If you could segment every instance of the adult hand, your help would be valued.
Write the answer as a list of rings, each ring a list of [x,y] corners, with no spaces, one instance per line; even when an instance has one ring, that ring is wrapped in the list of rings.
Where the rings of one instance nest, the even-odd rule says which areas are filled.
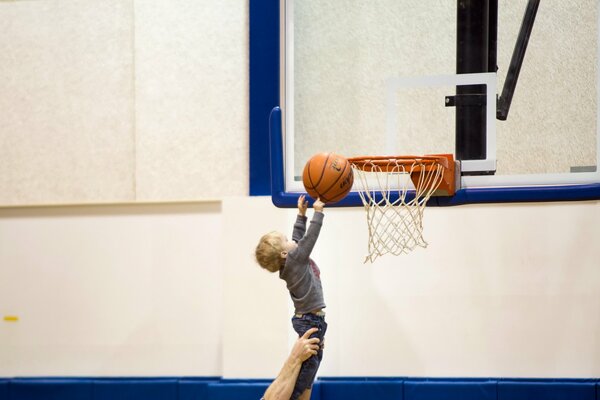
[[[291,352],[291,356],[297,358],[301,362],[303,362],[312,356],[317,354],[319,347],[320,338],[310,338],[310,335],[318,331],[318,328],[314,327],[306,331],[296,342],[293,347]]]
[[[316,355],[319,348],[319,338],[310,338],[310,335],[318,331],[318,328],[311,328],[305,332],[302,336],[297,339],[292,349],[288,358],[284,364],[280,373],[267,389],[263,397],[264,400],[289,400],[292,394],[302,363],[313,355]],[[308,389],[302,395],[309,399],[311,391]]]

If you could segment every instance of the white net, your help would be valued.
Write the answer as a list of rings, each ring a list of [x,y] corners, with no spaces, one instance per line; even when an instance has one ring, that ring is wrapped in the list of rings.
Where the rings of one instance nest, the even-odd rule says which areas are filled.
[[[423,237],[423,215],[426,203],[439,186],[443,179],[444,167],[438,163],[422,160],[417,158],[407,163],[406,160],[390,159],[382,163],[381,161],[361,160],[360,166],[353,162],[353,170],[355,178],[355,184],[366,211],[369,237],[368,246],[368,254],[364,261],[374,262],[378,257],[389,253],[396,255],[407,253],[418,247],[426,247],[427,243]]]

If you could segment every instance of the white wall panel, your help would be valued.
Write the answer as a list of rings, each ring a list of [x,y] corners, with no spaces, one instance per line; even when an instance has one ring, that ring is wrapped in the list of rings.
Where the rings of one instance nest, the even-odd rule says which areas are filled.
[[[149,376],[156,375],[215,376],[221,373],[221,325],[222,257],[214,249],[221,237],[221,216],[219,203],[202,204],[12,209],[0,209],[0,315],[18,316],[19,322],[0,322],[0,376],[30,375],[41,376]]]
[[[600,248],[594,245],[600,237],[600,202],[579,202],[575,203],[487,205],[426,209],[424,224],[428,247],[403,256],[385,256],[372,264],[362,264],[367,248],[366,216],[363,209],[327,209],[321,235],[312,253],[320,268],[327,307],[328,334],[324,361],[319,372],[321,376],[427,376],[594,377],[600,375],[600,344],[597,339],[600,330],[599,271]],[[262,365],[283,359],[282,337],[291,338],[290,310],[281,310],[281,291],[287,296],[284,284],[268,286],[265,280],[273,277],[252,272],[257,268],[242,250],[227,267],[234,270],[243,284],[241,289],[226,282],[226,323],[224,327],[225,365],[236,366],[227,371],[229,377],[263,376],[273,370]],[[241,223],[260,221],[262,230],[251,228],[234,239],[249,252],[270,220],[272,229],[291,230],[295,212],[288,210],[285,227],[277,209],[258,211],[255,199],[234,202]],[[248,308],[255,309],[261,322],[256,334],[245,313]],[[269,344],[269,358],[261,352],[263,342]],[[243,337],[243,342],[236,341],[236,335]],[[259,304],[272,300],[274,305]],[[243,312],[238,306],[246,304]]]
[[[223,347],[223,376],[227,378],[266,378],[276,376],[287,356],[288,348],[288,329],[291,325],[291,315],[289,309],[289,297],[284,281],[274,274],[262,269],[255,261],[254,250],[261,236],[273,230],[288,232],[290,227],[287,220],[295,214],[293,210],[275,208],[267,197],[230,197],[223,201],[223,224],[224,240],[220,249],[225,263],[224,271],[223,319],[222,343]]]
[[[27,375],[200,375],[251,378],[276,376],[292,342],[291,303],[283,281],[259,268],[252,257],[255,246],[262,233],[272,230],[290,231],[296,211],[276,209],[268,197],[227,198],[222,205],[96,207],[0,210],[0,315],[19,315],[19,322],[0,322],[0,376]],[[600,202],[581,202],[573,203],[463,206],[427,209],[424,224],[429,247],[401,257],[385,256],[372,265],[362,263],[367,243],[363,209],[327,209],[322,232],[313,254],[322,274],[329,327],[321,376],[447,376],[596,377],[600,375],[600,313],[598,260],[600,256]]]
[[[0,111],[0,204],[12,205],[130,201],[134,199],[134,176],[132,34],[132,2],[127,0],[89,1],[85,0],[63,1],[62,0],[0,2]]]
[[[223,1],[163,0],[139,1],[135,5],[136,107],[136,173],[138,200],[178,200],[211,198],[228,195],[246,195],[248,191],[248,8],[246,1],[229,0]]]

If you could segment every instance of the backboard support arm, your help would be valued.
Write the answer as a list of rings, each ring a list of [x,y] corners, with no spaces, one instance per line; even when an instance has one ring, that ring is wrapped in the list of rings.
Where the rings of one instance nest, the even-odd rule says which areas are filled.
[[[540,0],[529,0],[526,9],[519,33],[507,73],[502,92],[497,102],[497,119],[502,120],[506,120],[509,112],[512,100],[527,47],[528,43],[534,24]]]

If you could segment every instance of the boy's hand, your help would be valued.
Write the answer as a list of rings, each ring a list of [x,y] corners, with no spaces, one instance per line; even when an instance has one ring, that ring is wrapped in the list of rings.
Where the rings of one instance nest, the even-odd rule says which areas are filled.
[[[304,216],[308,207],[308,202],[309,201],[305,200],[305,195],[301,195],[298,199],[298,205],[299,215]]]
[[[313,207],[316,212],[323,212],[324,204],[319,198],[313,203]]]

